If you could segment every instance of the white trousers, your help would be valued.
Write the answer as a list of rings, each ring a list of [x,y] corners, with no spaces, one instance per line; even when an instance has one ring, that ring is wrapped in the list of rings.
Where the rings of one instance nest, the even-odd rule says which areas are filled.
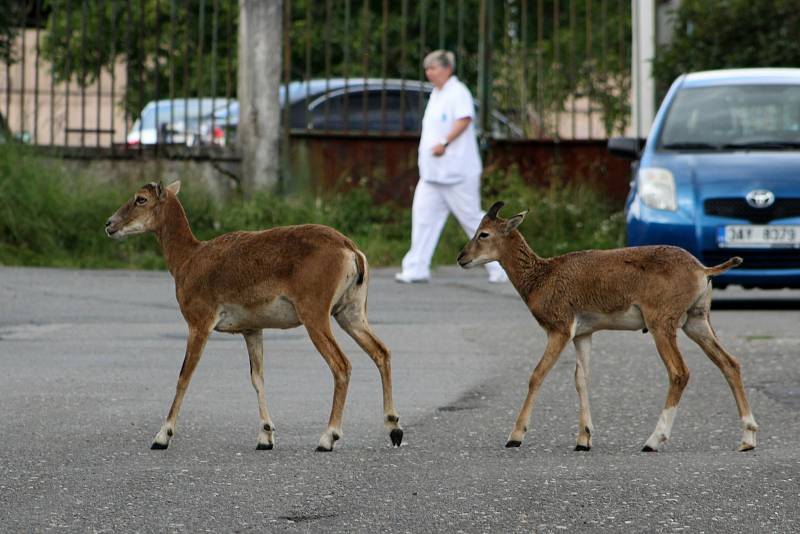
[[[421,180],[417,183],[412,206],[412,228],[411,247],[402,262],[403,274],[413,279],[429,278],[431,261],[442,230],[450,213],[454,215],[470,240],[473,237],[485,213],[480,209],[480,175],[452,185],[445,185],[432,183]],[[496,262],[485,264],[490,276],[498,276],[502,271],[502,267]]]

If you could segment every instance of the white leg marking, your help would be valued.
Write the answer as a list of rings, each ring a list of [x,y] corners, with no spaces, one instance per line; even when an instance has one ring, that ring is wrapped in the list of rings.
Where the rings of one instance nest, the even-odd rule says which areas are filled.
[[[656,427],[654,431],[647,441],[646,446],[654,450],[658,450],[659,445],[669,439],[676,412],[676,406],[663,410],[660,416]]]
[[[153,443],[153,448],[167,448],[171,438],[174,434],[174,426],[169,423],[164,423],[159,431],[155,437]]]
[[[323,434],[320,439],[317,451],[333,451],[334,443],[341,438],[342,432],[340,429],[328,428]]]
[[[573,339],[576,353],[575,383],[579,398],[579,426],[576,446],[576,450],[586,450],[591,448],[593,428],[589,404],[588,391],[589,365],[589,358],[591,347],[591,335],[579,337]]]
[[[755,448],[756,444],[756,431],[758,430],[758,426],[752,414],[749,414],[742,418],[743,433],[742,442],[738,450],[749,450]]]
[[[269,420],[269,422],[262,424],[261,428],[259,432],[257,444],[257,449],[262,450],[268,450],[273,448],[274,444],[274,426]]]

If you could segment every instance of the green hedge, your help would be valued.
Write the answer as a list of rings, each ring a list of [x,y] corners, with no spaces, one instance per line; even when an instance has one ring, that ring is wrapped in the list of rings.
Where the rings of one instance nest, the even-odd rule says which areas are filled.
[[[136,189],[126,184],[100,185],[81,176],[70,176],[51,160],[40,159],[31,149],[17,145],[0,145],[0,264],[74,267],[163,269],[164,264],[154,238],[150,236],[134,236],[120,242],[108,239],[104,233],[104,222]],[[184,179],[180,196],[197,238],[207,239],[232,230],[255,230],[281,225],[315,223],[331,225],[352,238],[366,254],[373,266],[398,265],[410,243],[410,210],[389,204],[375,205],[365,187],[315,198],[310,195],[285,197],[261,193],[249,199],[235,199],[220,204],[188,179]],[[623,214],[612,209],[601,194],[586,186],[555,186],[543,189],[526,186],[515,172],[492,174],[484,179],[484,202],[486,206],[499,199],[509,202],[502,214],[508,215],[527,208],[531,211],[521,229],[539,254],[548,256],[585,248],[608,248],[622,245],[624,226]],[[451,264],[467,238],[451,216],[443,233],[434,261],[438,264]]]

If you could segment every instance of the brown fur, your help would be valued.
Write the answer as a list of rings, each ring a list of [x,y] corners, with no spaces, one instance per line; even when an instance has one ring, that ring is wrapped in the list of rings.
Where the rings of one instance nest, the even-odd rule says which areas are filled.
[[[335,382],[333,407],[329,427],[320,442],[320,449],[329,450],[341,434],[341,419],[350,373],[350,364],[333,337],[330,322],[332,314],[340,324],[373,359],[380,370],[384,391],[385,422],[392,432],[392,441],[397,446],[402,436],[391,396],[390,353],[370,328],[366,318],[367,268],[365,258],[352,241],[332,228],[319,225],[299,225],[252,232],[232,232],[204,242],[195,239],[177,195],[180,186],[177,182],[164,189],[158,184],[147,184],[109,219],[106,230],[111,238],[149,231],[154,233],[163,251],[168,268],[175,280],[177,300],[190,331],[185,361],[179,379],[176,397],[164,428],[164,435],[171,435],[183,395],[211,330],[244,334],[251,359],[251,378],[258,394],[263,428],[273,428],[263,397],[261,329],[266,328],[289,328],[304,324],[314,344],[330,366]],[[259,436],[259,448],[272,448],[272,430]],[[156,439],[160,449],[166,447],[160,432]]]
[[[676,332],[681,327],[697,342],[728,378],[742,418],[752,417],[740,378],[738,362],[720,345],[709,322],[711,288],[709,278],[741,263],[741,258],[733,258],[718,266],[707,268],[685,250],[671,246],[634,247],[611,250],[585,250],[551,258],[540,258],[529,246],[517,228],[525,216],[525,212],[506,220],[496,216],[503,203],[496,203],[485,216],[472,240],[461,251],[458,261],[465,268],[497,260],[506,271],[512,283],[548,336],[548,346],[530,381],[529,392],[509,441],[512,446],[519,444],[526,429],[538,387],[568,342],[574,339],[580,357],[576,375],[576,386],[581,396],[581,432],[579,436],[579,450],[588,450],[590,430],[584,431],[583,419],[588,420],[588,398],[585,394],[585,378],[590,341],[593,331],[607,329],[650,330],[671,379],[665,409],[676,407],[689,377],[689,372],[677,347]],[[743,447],[754,447],[754,440],[743,440]]]

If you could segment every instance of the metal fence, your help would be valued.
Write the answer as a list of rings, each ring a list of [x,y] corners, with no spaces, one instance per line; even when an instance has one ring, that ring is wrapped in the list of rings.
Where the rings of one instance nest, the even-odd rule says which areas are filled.
[[[624,130],[629,120],[630,57],[630,0],[284,0],[283,84],[281,91],[283,127],[295,134],[402,136],[417,136],[429,90],[420,62],[432,49],[445,48],[456,52],[456,72],[475,94],[482,134],[493,138],[532,139],[600,139]],[[130,151],[170,146],[235,147],[238,106],[236,102],[238,6],[237,0],[29,0],[13,3],[7,14],[10,28],[0,28],[11,47],[0,47],[0,111],[12,134],[36,145],[98,147]]]

